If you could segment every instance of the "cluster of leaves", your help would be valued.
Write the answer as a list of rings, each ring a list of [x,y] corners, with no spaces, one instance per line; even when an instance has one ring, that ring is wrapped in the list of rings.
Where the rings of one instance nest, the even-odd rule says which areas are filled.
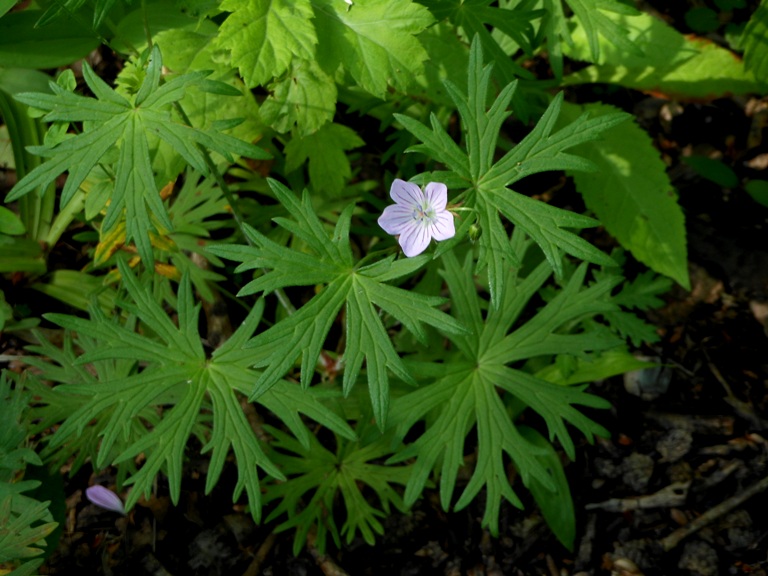
[[[28,464],[42,466],[42,461],[36,452],[27,445],[28,427],[29,393],[24,390],[15,376],[2,372],[0,376],[0,417],[4,425],[0,428],[0,565],[8,576],[26,576],[34,573],[43,562],[43,558],[33,558],[40,555],[47,536],[55,529],[56,525],[48,508],[49,502],[40,502],[25,493],[39,486],[40,482],[33,480],[23,480],[23,473]]]
[[[548,88],[598,82],[697,98],[760,91],[765,86],[765,1],[744,29],[745,65],[724,48],[689,38],[618,0],[368,0],[178,1],[63,0],[9,13],[12,3],[0,1],[0,60],[23,68],[67,65],[105,42],[123,60],[114,87],[83,62],[81,94],[71,69],[52,79],[35,70],[0,72],[0,111],[7,126],[19,181],[5,199],[15,211],[0,207],[0,271],[29,275],[32,288],[89,313],[89,318],[58,313],[43,316],[63,330],[63,344],[57,346],[38,333],[24,361],[40,373],[25,382],[35,395],[33,432],[44,435],[42,455],[51,461],[116,468],[119,487],[132,485],[127,508],[152,491],[158,473],[166,475],[172,500],[179,502],[186,449],[198,443],[211,458],[205,491],[216,485],[231,453],[238,467],[233,499],[245,494],[254,519],[280,520],[279,530],[296,529],[296,552],[314,528],[319,548],[361,535],[370,544],[383,529],[380,519],[394,509],[407,510],[434,479],[444,508],[464,508],[485,489],[483,525],[496,534],[502,500],[522,506],[506,468],[512,463],[561,542],[571,546],[575,533],[573,507],[557,449],[576,458],[575,428],[589,440],[608,432],[581,411],[607,405],[584,389],[589,382],[639,367],[626,346],[654,340],[655,332],[631,312],[655,306],[671,282],[650,272],[625,282],[618,257],[605,254],[578,234],[601,223],[638,261],[687,286],[683,215],[653,144],[627,114],[603,103],[571,104]],[[368,179],[352,151],[367,143],[350,124],[357,110],[394,140],[383,160],[414,183],[445,182],[458,220],[456,237],[415,258],[403,258],[375,225],[383,183]],[[548,170],[569,173],[594,217],[563,210],[514,190],[522,179]],[[203,305],[209,331],[232,283],[249,312],[238,328],[207,349],[200,330]],[[18,508],[22,481],[0,505],[26,547],[45,535],[45,506]],[[67,232],[89,258],[84,269],[47,272],[51,250]],[[0,468],[18,471],[35,453],[18,449],[27,433],[22,426],[8,437]],[[20,330],[38,322],[0,292],[0,328]],[[518,58],[547,53],[555,80],[538,80]],[[507,139],[513,109],[518,120],[537,119],[519,143]],[[14,423],[28,398],[0,379],[0,397],[11,394]],[[516,418],[526,410],[540,415],[539,427],[521,425]],[[454,503],[461,467],[471,474]],[[246,416],[253,410],[269,415],[270,427]],[[565,57],[588,64],[566,74]],[[22,557],[28,552],[15,543],[8,554]],[[365,137],[384,141],[373,129]]]

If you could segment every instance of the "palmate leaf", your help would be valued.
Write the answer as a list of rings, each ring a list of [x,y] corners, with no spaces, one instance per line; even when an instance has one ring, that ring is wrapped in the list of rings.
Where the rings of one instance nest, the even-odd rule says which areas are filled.
[[[74,361],[75,366],[100,366],[118,359],[130,362],[131,371],[127,374],[105,373],[74,381],[67,368],[62,375],[55,366],[38,362],[46,378],[63,381],[55,390],[57,395],[68,398],[80,397],[79,406],[67,415],[51,441],[49,449],[64,446],[81,436],[86,427],[91,427],[89,437],[102,437],[95,463],[99,468],[110,464],[129,465],[137,454],[145,453],[147,462],[125,482],[136,485],[125,504],[130,508],[143,494],[149,495],[157,472],[164,471],[168,476],[172,501],[178,502],[185,448],[191,434],[203,438],[205,451],[212,452],[206,487],[208,493],[218,481],[230,449],[239,464],[234,499],[246,490],[254,517],[258,519],[261,514],[259,469],[276,478],[284,478],[279,470],[264,453],[241,408],[238,394],[251,391],[258,374],[250,368],[250,354],[244,354],[242,348],[261,320],[263,301],[257,305],[231,338],[207,359],[199,338],[198,327],[199,305],[194,305],[189,280],[183,278],[178,291],[178,327],[124,263],[119,262],[120,271],[132,301],[123,303],[121,307],[142,322],[145,334],[136,333],[133,321],[123,324],[108,319],[95,307],[90,320],[55,314],[48,316],[51,321],[97,341],[98,347],[85,346],[86,351]],[[310,435],[298,414],[306,414],[343,437],[354,438],[354,433],[345,422],[322,405],[316,395],[293,384],[278,382],[258,399],[281,419],[302,444],[308,445]],[[161,415],[152,421],[151,429],[133,430],[136,421],[162,409]],[[211,432],[200,426],[202,411],[213,413]]]
[[[515,192],[509,186],[523,177],[548,170],[594,170],[594,165],[587,160],[566,152],[570,148],[595,139],[603,132],[629,118],[628,114],[618,113],[591,118],[585,114],[559,130],[554,130],[562,103],[562,94],[556,96],[533,130],[516,146],[495,163],[493,161],[500,127],[509,114],[507,108],[515,89],[515,83],[505,86],[490,108],[485,108],[491,73],[491,65],[484,66],[480,41],[475,37],[470,52],[467,94],[446,80],[445,85],[460,114],[466,137],[465,152],[450,137],[433,115],[431,129],[406,116],[395,115],[405,128],[423,142],[408,150],[422,152],[444,164],[467,182],[470,192],[466,201],[467,206],[475,209],[483,233],[480,237],[481,258],[480,266],[487,265],[492,303],[496,306],[503,297],[503,268],[519,264],[509,248],[508,236],[499,217],[500,213],[535,240],[558,275],[562,273],[562,252],[590,262],[609,265],[613,262],[608,256],[572,232],[568,228],[578,229],[598,225],[596,220],[542,203]]]
[[[384,466],[374,463],[391,454],[388,436],[379,437],[374,443],[366,444],[338,439],[336,452],[331,452],[312,435],[310,447],[301,445],[293,438],[274,428],[267,429],[274,438],[272,458],[278,463],[288,478],[285,482],[270,484],[266,487],[265,504],[274,501],[278,503],[266,520],[270,521],[285,515],[289,516],[275,529],[279,531],[296,528],[293,551],[297,555],[303,547],[310,529],[315,531],[315,544],[322,553],[330,535],[336,546],[341,546],[341,535],[349,545],[358,534],[370,545],[375,545],[375,534],[382,534],[384,529],[379,519],[386,517],[392,506],[404,512],[405,508],[398,490],[392,485],[405,485],[410,471],[410,466]],[[339,495],[343,498],[347,515],[340,531],[334,514],[335,502]],[[362,486],[372,489],[381,503],[375,506],[362,490]]]
[[[422,295],[385,284],[413,272],[429,259],[425,256],[394,262],[392,257],[367,266],[354,263],[349,240],[349,228],[353,204],[340,215],[332,235],[316,215],[307,191],[299,201],[291,191],[275,181],[269,180],[271,190],[294,219],[276,218],[276,222],[306,244],[306,251],[294,250],[277,244],[256,230],[245,228],[254,246],[210,246],[209,250],[219,256],[243,263],[238,270],[260,268],[267,271],[245,286],[240,295],[299,285],[323,285],[316,296],[294,313],[253,338],[247,346],[253,349],[251,360],[255,367],[264,369],[251,391],[251,398],[257,398],[288,372],[296,360],[301,357],[301,384],[306,387],[312,379],[317,361],[328,334],[343,307],[346,319],[343,388],[347,394],[356,382],[365,360],[370,396],[376,421],[383,430],[389,408],[389,371],[406,381],[413,381],[391,342],[377,309],[387,312],[418,338],[425,340],[424,323],[455,335],[465,330],[455,319],[434,308],[445,299]]]
[[[48,508],[49,502],[40,502],[22,493],[36,488],[41,482],[20,479],[27,464],[42,465],[42,461],[35,451],[25,446],[27,438],[27,415],[30,394],[21,383],[21,379],[3,369],[0,373],[0,440],[0,564],[24,560],[39,555],[45,545],[45,538],[57,527]],[[31,574],[42,561],[35,560],[20,565],[14,573]]]
[[[254,158],[267,158],[268,154],[256,146],[215,131],[193,128],[175,121],[171,115],[171,105],[184,97],[186,90],[195,87],[207,88],[205,81],[206,72],[194,72],[176,77],[160,86],[162,61],[159,49],[155,46],[151,55],[145,78],[132,102],[116,92],[100,79],[86,63],[83,68],[84,79],[97,98],[79,96],[51,83],[53,94],[25,93],[16,96],[20,101],[35,108],[47,111],[45,121],[84,122],[84,132],[58,144],[33,147],[32,152],[49,159],[26,175],[8,194],[6,201],[13,201],[52,181],[63,172],[70,171],[61,196],[62,209],[72,200],[78,189],[90,172],[114,145],[119,148],[112,198],[103,225],[108,232],[124,219],[126,224],[126,241],[134,240],[142,257],[149,265],[154,261],[148,233],[159,228],[170,230],[171,224],[155,183],[151,165],[150,137],[158,137],[167,143],[192,166],[204,175],[210,174],[201,147],[213,150],[231,160],[234,153]]]
[[[571,458],[576,450],[565,424],[574,425],[591,441],[595,434],[605,435],[606,431],[579,411],[576,406],[607,408],[607,402],[583,392],[583,388],[558,386],[512,367],[513,363],[561,352],[579,354],[609,349],[621,344],[620,340],[593,326],[573,334],[573,327],[583,320],[617,309],[602,298],[616,285],[618,278],[606,278],[584,288],[584,265],[569,280],[563,291],[523,324],[518,321],[519,315],[552,272],[544,263],[522,278],[510,269],[503,278],[508,288],[500,306],[490,308],[483,320],[472,275],[473,263],[470,253],[461,266],[452,251],[443,255],[444,275],[450,291],[453,315],[475,329],[471,334],[447,336],[456,344],[457,353],[447,363],[446,376],[394,401],[390,423],[401,439],[422,421],[425,431],[390,461],[398,462],[414,458],[413,471],[406,488],[405,503],[409,506],[418,497],[435,467],[440,465],[440,494],[444,509],[450,506],[460,467],[464,465],[466,437],[474,427],[477,432],[477,458],[471,478],[455,505],[456,510],[466,506],[483,487],[487,490],[486,507],[483,523],[495,535],[498,531],[498,516],[502,498],[521,507],[505,470],[505,457],[510,457],[526,485],[536,484],[538,490],[557,490],[545,463],[547,454],[518,429],[510,414],[509,402],[511,397],[540,414],[548,427],[551,441],[556,438]],[[529,243],[522,241],[524,233],[516,231],[509,247],[521,261]]]

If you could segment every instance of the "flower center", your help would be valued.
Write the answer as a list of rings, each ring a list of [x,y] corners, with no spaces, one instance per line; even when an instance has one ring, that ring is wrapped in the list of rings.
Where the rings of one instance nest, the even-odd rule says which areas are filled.
[[[427,204],[414,208],[413,213],[413,219],[416,220],[421,224],[431,224],[434,219],[435,215],[435,211],[432,207]]]

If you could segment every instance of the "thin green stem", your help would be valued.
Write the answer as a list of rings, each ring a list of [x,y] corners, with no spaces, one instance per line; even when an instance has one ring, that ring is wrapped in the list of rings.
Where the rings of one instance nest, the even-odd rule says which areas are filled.
[[[232,214],[238,227],[249,245],[253,247],[253,243],[247,234],[245,234],[244,227],[245,222],[233,195],[227,183],[213,161],[207,149],[198,144],[198,146],[204,157],[207,166],[223,193],[232,211]],[[280,303],[289,314],[293,314],[296,310],[290,301],[282,288],[277,288],[274,292]],[[175,102],[174,106],[176,110],[185,124],[191,127],[191,121],[181,106],[179,102]]]
[[[147,11],[146,0],[141,0],[142,20],[145,34],[147,39],[148,51],[151,52],[153,45],[152,38]]]
[[[61,236],[75,219],[85,206],[85,201],[86,195],[82,190],[78,190],[67,205],[63,208],[55,218],[45,239],[46,246],[53,246],[57,243]]]

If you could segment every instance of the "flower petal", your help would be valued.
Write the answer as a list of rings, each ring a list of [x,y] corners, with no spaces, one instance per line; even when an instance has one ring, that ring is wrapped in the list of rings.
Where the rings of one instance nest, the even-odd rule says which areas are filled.
[[[430,231],[433,238],[438,241],[446,240],[455,236],[455,227],[453,214],[445,210],[436,215],[430,228]]]
[[[125,515],[125,508],[119,496],[110,490],[100,485],[96,485],[86,488],[86,497],[94,504],[102,508]]]
[[[390,191],[390,195],[396,203],[406,207],[421,206],[425,197],[418,185],[399,179],[395,179],[392,184]]]
[[[414,221],[413,225],[405,228],[400,234],[399,241],[404,253],[408,257],[413,257],[420,254],[428,247],[431,238],[428,227]]]
[[[378,219],[378,224],[383,230],[389,234],[394,235],[400,234],[407,226],[414,222],[413,214],[413,210],[399,204],[386,206],[383,213]]]
[[[437,182],[429,182],[424,189],[424,194],[431,207],[437,212],[441,212],[446,209],[447,201],[447,187],[445,184]]]

